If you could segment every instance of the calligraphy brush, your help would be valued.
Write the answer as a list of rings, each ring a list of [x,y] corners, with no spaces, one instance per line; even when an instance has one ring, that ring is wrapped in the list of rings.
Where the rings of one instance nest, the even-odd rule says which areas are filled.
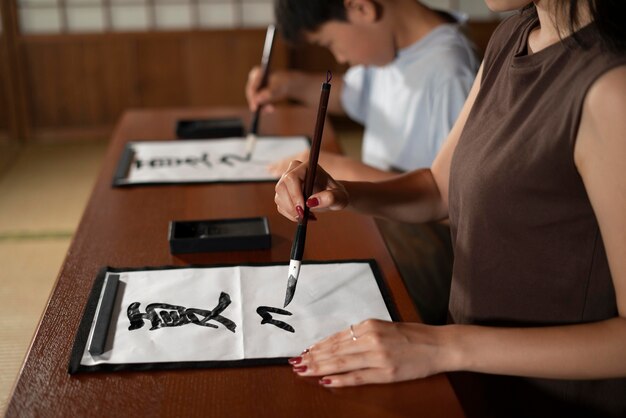
[[[328,101],[331,87],[330,82],[332,78],[332,74],[329,70],[327,73],[326,82],[322,84],[321,93],[317,116],[316,125],[309,155],[309,163],[307,171],[305,175],[303,194],[305,202],[312,194],[318,160]],[[300,270],[303,253],[305,244],[307,225],[309,214],[309,208],[305,203],[303,216],[299,218],[294,240],[291,251],[289,268],[288,273],[288,280],[284,306],[285,307],[290,303],[294,296]]]
[[[272,53],[275,30],[275,25],[269,25],[267,29],[266,34],[262,56],[261,66],[262,76],[261,82],[257,89],[257,91],[267,86],[269,74],[269,65]],[[249,132],[246,139],[245,149],[246,155],[245,160],[250,161],[256,142],[259,121],[262,105],[259,105],[253,115]]]

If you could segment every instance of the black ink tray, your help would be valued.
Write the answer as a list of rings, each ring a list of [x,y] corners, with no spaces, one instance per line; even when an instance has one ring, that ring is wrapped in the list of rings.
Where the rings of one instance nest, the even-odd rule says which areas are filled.
[[[245,136],[243,123],[240,118],[214,118],[210,119],[192,119],[178,120],[176,124],[176,136],[180,139],[205,139],[218,138],[241,137]]]
[[[168,237],[171,254],[191,253],[215,251],[224,251],[266,249],[271,247],[271,236],[267,217],[255,217],[253,218],[243,218],[208,220],[182,221],[170,221]]]

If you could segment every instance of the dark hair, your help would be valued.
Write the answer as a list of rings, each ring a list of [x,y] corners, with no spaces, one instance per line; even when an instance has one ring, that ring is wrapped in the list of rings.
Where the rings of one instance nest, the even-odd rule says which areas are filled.
[[[613,51],[622,52],[626,52],[626,27],[623,22],[626,18],[626,2],[623,0],[587,0],[588,6],[593,18],[598,31],[606,46]],[[572,16],[577,11],[570,11],[570,25],[574,24],[578,16]],[[575,0],[570,0],[570,10],[574,9],[576,2]]]
[[[564,1],[554,3],[560,23],[566,22],[569,30],[579,45],[586,46],[575,31],[579,27],[580,21],[580,9],[579,5],[586,4],[593,20],[596,30],[606,48],[614,52],[626,52],[626,25],[623,24],[626,17],[626,0],[562,0]],[[532,5],[527,8],[535,8]],[[563,7],[564,3],[568,7]]]
[[[276,21],[278,29],[281,34],[286,41],[292,43],[298,43],[303,41],[304,32],[314,32],[323,24],[332,20],[346,21],[346,10],[344,4],[344,0],[276,0],[274,6]]]

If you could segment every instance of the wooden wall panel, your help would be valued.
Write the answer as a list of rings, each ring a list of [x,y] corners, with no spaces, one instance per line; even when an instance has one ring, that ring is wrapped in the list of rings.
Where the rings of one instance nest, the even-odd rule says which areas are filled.
[[[241,31],[236,38],[227,32],[215,33],[211,37],[203,36],[197,36],[190,39],[187,45],[187,65],[186,84],[189,94],[189,103],[193,105],[246,105],[244,90],[250,68],[260,64],[263,46],[264,32],[260,33],[249,31]],[[287,54],[285,44],[279,39],[275,39],[271,65],[271,69],[283,69],[287,67]]]
[[[134,41],[136,52],[135,80],[139,98],[139,105],[143,107],[166,106],[184,106],[188,104],[185,74],[185,51],[188,40],[181,36],[174,36],[170,37],[163,37],[140,39]]]
[[[7,57],[5,45],[5,40],[0,34],[0,137],[8,137],[9,122],[8,117],[9,117],[8,106],[8,93],[5,87],[8,80],[8,76],[5,64]]]
[[[64,43],[55,41],[27,44],[25,51],[26,82],[31,115],[30,119],[34,129],[49,127],[56,128],[110,124],[112,119],[117,118],[123,109],[138,102],[132,102],[132,76],[129,72],[133,55],[131,47],[115,41],[109,42],[105,39],[89,39],[85,40],[68,38]],[[131,95],[127,94],[130,87]]]
[[[244,87],[249,69],[260,62],[265,31],[258,29],[240,30],[142,33],[132,34],[34,36],[23,38],[23,46],[30,117],[34,138],[50,138],[88,134],[96,127],[106,135],[106,127],[112,127],[124,110],[131,107],[166,107],[228,105],[245,105]],[[287,63],[286,47],[278,40],[272,62],[273,68],[284,68]]]
[[[104,41],[97,53],[101,53],[105,59],[93,60],[97,65],[90,74],[99,74],[96,78],[95,83],[99,83],[97,97],[101,98],[102,115],[99,124],[110,124],[112,120],[116,121],[119,116],[126,108],[141,106],[141,92],[140,85],[137,81],[137,61],[136,44],[116,37],[112,37]]]
[[[18,46],[23,79],[21,87],[26,99],[27,110],[25,118],[29,138],[63,138],[89,135],[108,136],[111,128],[125,109],[132,107],[229,106],[245,105],[244,88],[249,68],[259,64],[265,32],[264,28],[231,30],[93,34],[41,36],[33,35],[19,37]],[[278,39],[272,64],[273,69],[289,67],[317,71],[331,70],[336,74],[344,71],[347,66],[337,64],[331,54],[323,48],[312,46],[290,49]],[[467,31],[481,52],[484,48],[497,22],[472,22]],[[7,124],[0,115],[0,130]]]
[[[28,123],[25,99],[24,85],[19,66],[19,50],[17,46],[17,41],[19,34],[17,23],[17,15],[16,2],[11,0],[0,0],[0,19],[2,26],[2,31],[0,37],[0,107],[2,124],[5,128],[6,137],[14,141],[20,141],[28,136]]]
[[[491,35],[500,22],[499,20],[494,20],[492,21],[475,21],[469,22],[466,29],[466,33],[468,37],[472,40],[476,47],[478,53],[481,58],[484,54],[486,48]]]

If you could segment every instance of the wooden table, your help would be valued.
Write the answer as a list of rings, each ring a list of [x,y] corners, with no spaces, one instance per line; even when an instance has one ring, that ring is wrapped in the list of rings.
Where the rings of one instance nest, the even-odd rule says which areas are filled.
[[[111,183],[115,168],[125,143],[130,140],[165,140],[174,138],[174,124],[177,118],[232,116],[250,117],[245,109],[190,109],[184,110],[131,110],[123,116],[113,136],[99,176],[14,389],[7,412],[7,417],[26,416],[50,417],[93,416],[321,417],[387,417],[408,416],[453,418],[463,416],[463,411],[446,377],[441,375],[418,381],[344,389],[328,389],[318,386],[317,379],[296,377],[289,366],[278,366],[143,372],[87,373],[70,376],[67,371],[71,348],[93,280],[101,266],[127,267],[250,262],[287,262],[295,227],[276,212],[273,200],[275,183],[183,185],[112,188]],[[374,258],[378,263],[403,321],[420,320],[372,218],[352,213],[320,213],[319,220],[309,227],[305,260]],[[269,250],[211,253],[176,256],[170,255],[167,238],[167,224],[171,220],[261,216],[269,217],[272,235],[272,246]],[[315,111],[300,108],[281,108],[262,119],[261,134],[313,135]],[[323,143],[327,150],[338,150],[332,127],[326,124]]]

